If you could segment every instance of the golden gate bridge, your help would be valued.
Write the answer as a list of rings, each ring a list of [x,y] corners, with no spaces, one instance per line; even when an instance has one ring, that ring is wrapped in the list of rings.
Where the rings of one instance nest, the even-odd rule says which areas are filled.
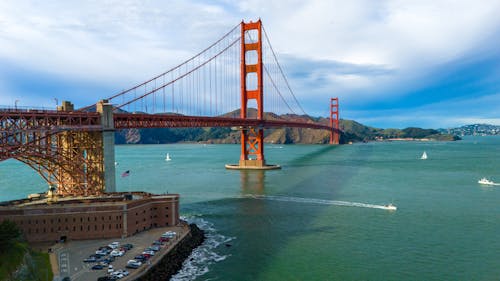
[[[272,169],[280,166],[266,164],[264,153],[264,129],[293,127],[326,130],[330,132],[330,144],[339,144],[339,127],[338,98],[330,98],[330,124],[306,122],[299,118],[281,119],[278,114],[286,114],[291,117],[307,115],[294,94],[272,47],[261,21],[254,22],[241,22],[213,44],[184,62],[165,72],[133,87],[100,101],[96,104],[77,109],[69,102],[65,102],[55,110],[46,110],[11,108],[0,108],[0,160],[15,159],[28,165],[39,173],[49,185],[50,189],[61,196],[86,196],[115,191],[114,130],[137,128],[234,127],[241,131],[241,154],[238,164],[225,166],[234,169]],[[265,103],[267,115],[263,112]]]

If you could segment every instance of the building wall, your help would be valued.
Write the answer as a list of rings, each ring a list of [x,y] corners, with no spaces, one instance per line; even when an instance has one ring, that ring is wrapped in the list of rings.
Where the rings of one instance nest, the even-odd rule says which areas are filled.
[[[57,241],[63,237],[72,240],[94,239],[105,238],[117,238],[125,236],[129,236],[154,227],[161,227],[167,225],[177,225],[179,221],[178,214],[179,195],[174,195],[169,196],[149,197],[137,200],[116,202],[92,202],[65,204],[41,205],[18,207],[14,206],[0,207],[0,222],[7,219],[13,221],[18,225],[29,242]]]
[[[179,207],[179,197],[165,196],[154,196],[149,204],[140,204],[140,202],[136,202],[127,206],[127,225],[126,236],[135,234],[148,229],[156,227],[160,227],[176,225],[179,223],[178,211]]]

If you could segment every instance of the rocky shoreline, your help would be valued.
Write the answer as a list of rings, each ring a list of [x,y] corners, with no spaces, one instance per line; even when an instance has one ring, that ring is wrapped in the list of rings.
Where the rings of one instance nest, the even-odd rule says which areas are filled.
[[[192,251],[203,243],[205,239],[205,233],[195,224],[190,224],[190,233],[172,249],[166,255],[144,274],[135,280],[142,281],[150,280],[153,281],[161,281],[168,280],[181,269],[184,261],[188,258]]]

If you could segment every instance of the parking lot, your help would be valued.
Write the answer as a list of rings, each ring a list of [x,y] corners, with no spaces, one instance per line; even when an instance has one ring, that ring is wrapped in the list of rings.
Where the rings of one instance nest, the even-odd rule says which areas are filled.
[[[84,262],[89,256],[94,254],[99,248],[118,241],[120,245],[132,244],[133,248],[125,252],[123,256],[119,256],[111,263],[114,271],[121,269],[126,270],[131,274],[120,280],[131,280],[139,274],[155,263],[179,241],[188,233],[190,227],[184,226],[176,226],[174,227],[167,227],[157,228],[142,232],[133,236],[122,239],[112,239],[71,241],[64,243],[60,243],[54,248],[54,252],[60,277],[69,276],[72,281],[83,281],[96,280],[100,277],[105,276],[109,276],[107,271],[108,267],[106,265],[103,269],[97,270],[90,269],[98,262]],[[134,259],[135,256],[139,255],[147,248],[151,246],[154,241],[159,239],[164,232],[173,231],[177,233],[175,237],[166,242],[160,246],[160,250],[153,256],[137,269],[130,268],[126,268],[127,261]],[[59,275],[55,271],[54,276]]]

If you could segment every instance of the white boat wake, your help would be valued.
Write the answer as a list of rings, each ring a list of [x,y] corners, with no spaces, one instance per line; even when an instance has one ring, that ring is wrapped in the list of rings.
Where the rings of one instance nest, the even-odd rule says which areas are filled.
[[[487,179],[488,178],[483,178],[479,180],[478,183],[484,185],[499,186],[500,186],[500,183],[496,183],[492,181]]]
[[[389,210],[396,210],[396,207],[391,204],[387,205],[379,205],[363,203],[355,202],[341,201],[333,200],[329,200],[310,198],[293,197],[283,196],[261,195],[255,195],[249,194],[251,195],[244,195],[243,198],[248,198],[264,200],[268,200],[288,202],[309,203],[315,204],[332,205],[342,206],[357,207],[378,209]]]

